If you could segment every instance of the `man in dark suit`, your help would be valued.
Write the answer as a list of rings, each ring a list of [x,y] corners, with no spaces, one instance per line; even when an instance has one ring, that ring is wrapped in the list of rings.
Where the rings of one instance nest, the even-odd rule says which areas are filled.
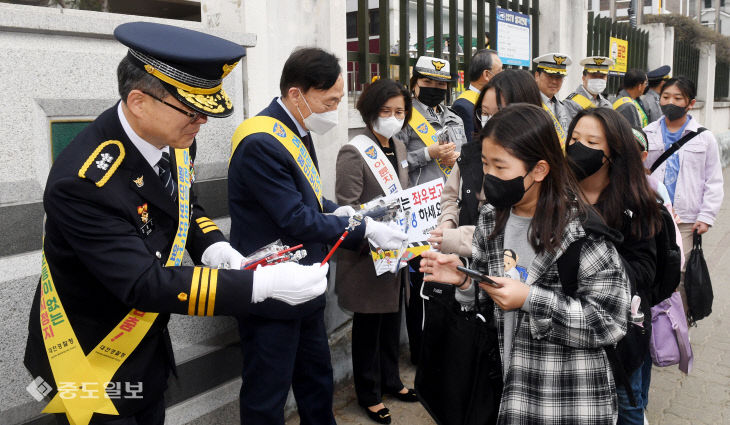
[[[225,117],[232,113],[232,103],[221,87],[222,80],[246,53],[241,46],[203,33],[159,24],[135,22],[121,25],[115,31],[115,37],[130,48],[117,70],[121,101],[106,111],[77,136],[52,165],[43,199],[46,215],[43,270],[30,315],[25,364],[31,374],[51,385],[53,398],[46,411],[57,414],[59,423],[111,423],[119,425],[164,424],[164,392],[169,373],[176,368],[167,326],[170,313],[204,316],[242,314],[254,303],[270,297],[296,305],[325,292],[327,267],[284,264],[255,271],[228,270],[240,268],[245,258],[234,249],[198,203],[192,185],[195,176],[191,165],[196,153],[195,136],[208,117]],[[188,252],[197,267],[181,266],[183,250]],[[289,281],[276,278],[282,273],[289,273]]]
[[[457,100],[452,104],[451,109],[462,119],[467,139],[467,142],[471,142],[475,129],[474,125],[475,115],[475,104],[481,91],[496,74],[502,71],[502,63],[496,51],[488,49],[481,49],[476,52],[471,60],[468,74],[470,82],[469,88],[461,94]]]
[[[344,94],[344,83],[337,57],[318,48],[304,48],[294,52],[285,63],[280,82],[281,95],[256,116],[241,124],[232,138],[233,150],[229,168],[229,204],[231,216],[231,243],[245,255],[278,238],[286,244],[303,243],[308,255],[301,263],[314,264],[323,261],[328,251],[327,244],[333,244],[344,231],[354,210],[348,206],[341,207],[322,196],[316,154],[309,131],[322,134],[337,126],[337,108]],[[324,425],[334,423],[332,411],[333,377],[324,318],[325,295],[295,307],[276,301],[265,301],[238,319],[244,358],[241,397],[241,422],[247,424],[281,424],[289,387],[293,388],[302,424]],[[399,247],[406,235],[381,223],[367,219],[364,224],[352,229],[342,246],[357,249],[364,238],[385,249]]]

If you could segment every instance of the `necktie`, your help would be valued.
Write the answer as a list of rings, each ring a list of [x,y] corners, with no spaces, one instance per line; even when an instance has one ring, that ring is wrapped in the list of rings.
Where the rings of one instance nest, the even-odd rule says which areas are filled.
[[[168,152],[163,152],[160,160],[157,164],[159,168],[159,174],[164,190],[172,199],[175,203],[177,196],[176,186],[171,171],[170,156]]]

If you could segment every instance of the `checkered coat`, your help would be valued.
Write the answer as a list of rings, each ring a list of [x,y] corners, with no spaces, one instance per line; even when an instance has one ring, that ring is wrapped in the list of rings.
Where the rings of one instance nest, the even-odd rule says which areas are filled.
[[[628,280],[615,247],[602,236],[595,237],[592,233],[581,249],[576,298],[565,296],[559,279],[556,260],[572,242],[586,235],[579,220],[574,218],[564,231],[560,248],[553,254],[544,252],[536,256],[529,269],[527,283],[531,288],[528,300],[529,312],[520,310],[514,336],[509,369],[504,379],[504,387],[498,419],[498,424],[614,424],[617,417],[617,406],[614,380],[603,346],[614,344],[622,338],[626,331],[626,320],[629,303]],[[487,237],[495,228],[495,209],[487,203],[482,209],[473,240],[474,268],[493,276],[504,276],[503,251],[504,234],[489,241]],[[503,311],[495,306],[499,332],[500,350],[504,354]]]

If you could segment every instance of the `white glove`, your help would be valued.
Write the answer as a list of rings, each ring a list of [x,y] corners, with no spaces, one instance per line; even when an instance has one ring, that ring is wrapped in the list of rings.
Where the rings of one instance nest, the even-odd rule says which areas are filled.
[[[398,229],[390,227],[390,226],[374,220],[369,217],[366,217],[366,223],[365,236],[375,245],[385,250],[399,249],[408,237],[405,233]]]
[[[349,217],[355,214],[357,212],[350,206],[342,206],[338,208],[332,213],[336,216],[341,217]]]
[[[281,263],[265,267],[259,265],[254,274],[251,303],[261,302],[267,298],[272,298],[294,306],[311,300],[324,293],[327,288],[327,278],[328,264],[321,266],[317,264],[306,266],[291,262]]]
[[[228,269],[240,269],[243,264],[247,259],[231,246],[229,242],[221,241],[210,245],[204,252],[201,259],[204,264],[210,267]]]

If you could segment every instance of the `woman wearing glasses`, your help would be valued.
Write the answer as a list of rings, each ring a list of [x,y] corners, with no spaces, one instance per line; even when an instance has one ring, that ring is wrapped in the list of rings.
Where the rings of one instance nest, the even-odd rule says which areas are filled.
[[[382,402],[382,394],[389,394],[403,401],[417,402],[415,392],[406,388],[400,380],[398,363],[399,353],[401,306],[408,295],[406,269],[376,276],[368,243],[364,240],[359,251],[340,251],[337,265],[336,288],[339,304],[342,308],[353,312],[352,337],[352,358],[355,389],[358,401],[370,418],[379,423],[388,424],[392,421],[389,411]],[[391,80],[379,79],[365,89],[356,104],[367,129],[339,150],[336,168],[336,195],[338,204],[355,206],[408,187],[408,164],[404,142],[396,136],[410,119],[412,106],[408,91],[401,84]]]

